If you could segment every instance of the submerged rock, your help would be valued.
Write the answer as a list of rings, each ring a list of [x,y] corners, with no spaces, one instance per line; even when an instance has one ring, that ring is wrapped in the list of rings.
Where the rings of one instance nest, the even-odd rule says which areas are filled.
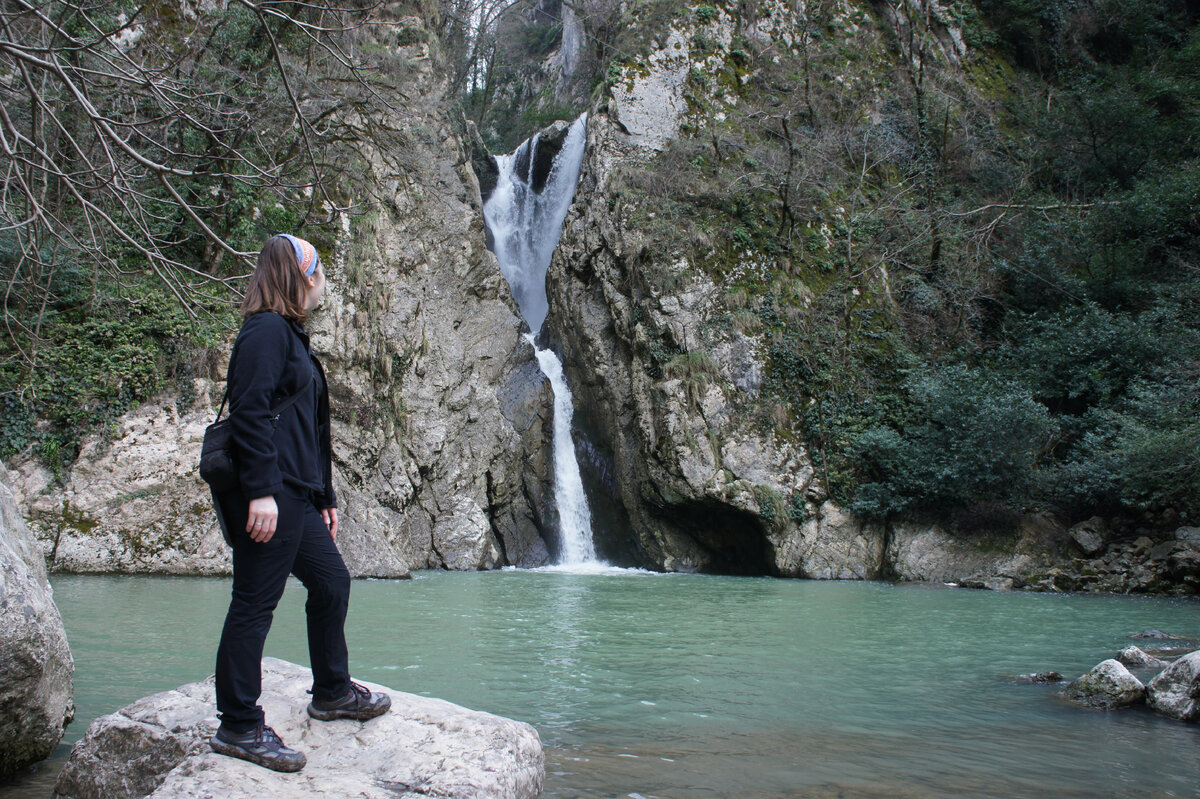
[[[73,716],[72,689],[73,662],[61,617],[54,603],[40,547],[28,530],[8,487],[9,473],[0,464],[0,775],[11,774],[50,755]]]
[[[1129,638],[1141,640],[1163,640],[1182,641],[1187,639],[1181,636],[1176,635],[1157,629],[1152,629],[1133,634]]]
[[[1131,646],[1124,649],[1117,655],[1116,660],[1128,667],[1151,668],[1162,668],[1168,665],[1167,661],[1162,660],[1147,653],[1135,646]]]
[[[311,720],[305,712],[312,673],[306,668],[268,657],[263,662],[263,705],[269,722],[288,745],[306,752],[309,764],[298,774],[282,774],[212,752],[207,742],[217,727],[212,678],[148,697],[93,722],[85,737],[76,744],[54,790],[57,799],[131,799],[153,795],[157,799],[253,796],[257,798],[315,796],[390,799],[424,797],[464,797],[522,799],[539,795],[544,777],[544,758],[539,737],[532,726],[448,703],[369,685],[392,695],[392,711],[369,722]]]
[[[1200,720],[1200,649],[1186,654],[1155,677],[1147,686],[1147,702],[1154,711],[1182,720],[1194,722]]]
[[[1020,683],[1043,684],[1048,684],[1057,683],[1065,681],[1065,677],[1059,672],[1055,671],[1043,672],[1024,674],[1019,675],[1014,679]]]
[[[1071,682],[1064,690],[1063,696],[1071,701],[1088,706],[1107,710],[1131,706],[1139,703],[1144,700],[1146,689],[1142,682],[1132,675],[1125,666],[1115,659],[1108,659],[1099,664],[1086,674]]]

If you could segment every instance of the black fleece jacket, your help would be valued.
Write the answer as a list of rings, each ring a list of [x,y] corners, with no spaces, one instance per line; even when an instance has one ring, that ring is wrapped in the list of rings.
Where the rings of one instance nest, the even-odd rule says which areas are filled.
[[[314,492],[319,508],[337,507],[331,480],[331,456],[328,394],[323,369],[312,353],[308,335],[300,324],[268,311],[250,316],[244,321],[236,341],[228,376],[229,416],[237,449],[242,492],[248,500],[278,494],[285,483]],[[307,391],[274,419],[270,411],[307,385]]]

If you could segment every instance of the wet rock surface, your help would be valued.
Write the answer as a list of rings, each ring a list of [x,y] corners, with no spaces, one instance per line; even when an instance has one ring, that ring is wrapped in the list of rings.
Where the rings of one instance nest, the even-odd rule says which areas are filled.
[[[73,663],[61,617],[54,603],[40,547],[28,530],[8,487],[9,473],[0,465],[0,776],[7,775],[50,756],[75,712],[72,699]]]
[[[388,691],[393,701],[391,712],[367,722],[348,721],[323,722],[310,719],[305,711],[311,679],[310,670],[272,657],[264,660],[262,704],[269,722],[289,746],[305,751],[309,764],[298,774],[282,774],[212,752],[207,742],[217,727],[212,678],[142,699],[113,714],[97,719],[73,749],[54,790],[58,799],[132,799],[149,796],[163,799],[246,796],[287,798],[304,796],[357,797],[364,799],[413,799],[417,797],[531,799],[540,793],[544,777],[544,759],[539,736],[530,725],[370,684],[371,689]]]
[[[1164,631],[1156,629],[1150,629],[1133,634],[1129,637],[1138,640],[1175,641],[1186,641],[1190,639]]]
[[[1060,672],[1054,671],[1040,672],[1017,675],[1014,679],[1017,683],[1038,684],[1052,684],[1064,682],[1066,678]]]

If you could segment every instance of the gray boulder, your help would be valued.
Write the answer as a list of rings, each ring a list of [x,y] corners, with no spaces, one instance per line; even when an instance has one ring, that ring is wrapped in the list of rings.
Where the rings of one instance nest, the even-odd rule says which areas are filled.
[[[1162,660],[1145,652],[1136,646],[1131,646],[1124,649],[1117,655],[1116,660],[1128,667],[1135,668],[1162,668],[1168,665],[1167,661]]]
[[[61,617],[54,603],[41,550],[22,519],[8,485],[9,473],[0,464],[0,775],[9,774],[49,756],[63,735],[64,729],[73,717],[72,686],[73,663]]]
[[[1068,534],[1086,555],[1094,555],[1098,553],[1104,548],[1108,530],[1104,520],[1099,517],[1093,517],[1070,528]]]
[[[1177,529],[1173,535],[1176,540],[1185,542],[1196,546],[1200,546],[1200,527],[1185,526]]]
[[[269,722],[286,743],[307,753],[308,765],[298,774],[282,774],[212,752],[207,742],[217,727],[213,678],[147,697],[93,723],[84,738],[75,745],[55,787],[55,799],[128,799],[151,796],[157,799],[194,799],[253,795],[261,799],[308,796],[355,797],[362,799],[415,799],[421,797],[525,799],[540,794],[544,776],[544,757],[538,733],[527,724],[463,708],[444,701],[397,692],[369,683],[372,690],[388,691],[393,701],[392,711],[367,723],[353,721],[319,722],[305,714],[312,673],[306,668],[268,657],[263,662],[263,706]]]
[[[1115,659],[1109,659],[1104,661],[1082,676],[1068,684],[1064,691],[1063,696],[1070,701],[1090,707],[1109,710],[1131,706],[1141,702],[1145,696],[1145,686],[1129,672],[1127,668]]]
[[[1147,691],[1147,702],[1154,711],[1185,721],[1200,721],[1200,649],[1185,655],[1156,676],[1149,684]]]

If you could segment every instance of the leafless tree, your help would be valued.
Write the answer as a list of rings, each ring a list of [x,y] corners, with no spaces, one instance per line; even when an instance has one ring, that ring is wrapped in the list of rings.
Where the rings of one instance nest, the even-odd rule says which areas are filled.
[[[337,176],[348,167],[345,143],[389,105],[385,71],[362,57],[387,16],[380,3],[357,0],[230,0],[215,5],[181,0],[177,6],[121,4],[91,0],[0,0],[0,272],[4,319],[13,340],[36,341],[45,305],[54,301],[54,272],[65,264],[84,264],[96,279],[122,280],[150,269],[189,311],[226,297],[250,266],[247,237],[237,232],[257,206],[278,204],[300,209],[296,217],[333,214],[346,205],[337,194]]]

